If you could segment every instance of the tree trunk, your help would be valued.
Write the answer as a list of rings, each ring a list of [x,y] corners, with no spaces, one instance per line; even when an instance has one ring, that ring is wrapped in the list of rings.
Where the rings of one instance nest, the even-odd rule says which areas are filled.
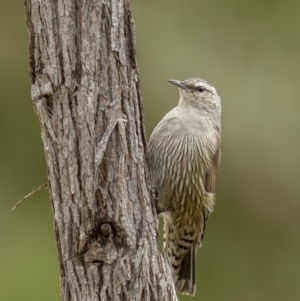
[[[30,67],[32,84],[31,90],[34,107],[40,123],[48,169],[49,187],[54,219],[54,228],[60,271],[61,295],[63,301],[108,300],[152,300],[177,300],[171,276],[166,261],[157,248],[157,218],[149,193],[149,171],[146,163],[146,139],[143,122],[143,115],[135,50],[134,27],[128,0],[25,0],[26,17],[29,40]]]

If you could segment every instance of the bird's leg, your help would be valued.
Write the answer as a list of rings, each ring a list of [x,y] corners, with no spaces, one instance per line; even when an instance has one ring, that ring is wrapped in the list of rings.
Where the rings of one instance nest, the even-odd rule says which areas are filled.
[[[151,187],[150,189],[150,193],[152,200],[158,201],[158,189],[155,187]]]
[[[157,214],[158,215],[162,213],[170,211],[174,211],[174,210],[173,206],[172,206],[165,208],[159,206],[158,201],[159,200],[158,193],[158,189],[156,187],[152,187],[151,189],[150,187],[150,192],[152,200],[154,200]]]

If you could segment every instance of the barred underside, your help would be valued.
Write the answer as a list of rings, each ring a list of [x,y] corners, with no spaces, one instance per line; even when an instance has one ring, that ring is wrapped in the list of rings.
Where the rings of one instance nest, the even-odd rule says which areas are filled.
[[[166,118],[161,121],[153,132],[149,142],[150,157],[152,180],[152,185],[158,189],[159,205],[164,208],[173,207],[174,211],[163,213],[164,219],[164,244],[168,257],[176,290],[187,294],[194,295],[195,291],[195,258],[197,246],[201,246],[206,221],[208,217],[209,213],[213,211],[214,203],[214,197],[213,190],[209,191],[206,190],[206,179],[211,179],[215,181],[215,175],[211,176],[207,176],[214,166],[214,157],[217,146],[217,139],[212,135],[203,136],[200,131],[197,136],[190,134],[175,127],[170,126],[170,121]],[[210,186],[214,188],[214,182]]]

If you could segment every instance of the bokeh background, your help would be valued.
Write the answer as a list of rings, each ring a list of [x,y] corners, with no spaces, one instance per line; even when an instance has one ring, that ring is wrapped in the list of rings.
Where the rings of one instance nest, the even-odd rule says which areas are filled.
[[[266,301],[300,301],[300,141],[300,103],[299,99],[300,71],[300,0],[283,1],[201,0],[131,0],[136,26],[138,58],[148,137],[162,116],[177,104],[178,94],[177,89],[167,83],[167,78],[184,79],[191,77],[202,77],[213,84],[222,98],[223,110],[223,159],[217,183],[217,201],[214,214],[210,217],[203,246],[197,257],[197,291],[195,300]],[[14,214],[9,211],[17,201],[33,189],[46,182],[46,167],[38,122],[31,105],[27,49],[27,38],[22,1],[8,1],[0,0],[0,301],[59,301],[59,285],[55,246],[52,228],[52,215],[47,191],[41,191],[26,201]],[[188,297],[180,296],[178,300],[193,300]]]

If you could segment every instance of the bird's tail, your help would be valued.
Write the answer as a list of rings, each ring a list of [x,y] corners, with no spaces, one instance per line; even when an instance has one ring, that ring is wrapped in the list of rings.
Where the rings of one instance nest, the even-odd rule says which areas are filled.
[[[167,251],[168,257],[169,262],[176,291],[181,292],[180,293],[194,296],[196,287],[195,284],[195,260],[198,240],[188,235],[184,237],[178,237],[176,234],[177,231],[173,228],[173,226],[165,222],[165,232],[164,236],[165,243],[165,247]]]
[[[183,259],[179,273],[177,276],[173,276],[173,280],[175,284],[175,290],[184,294],[190,295],[194,296],[196,288],[195,283],[195,262],[196,248],[198,247],[193,244],[189,249],[187,253]]]

